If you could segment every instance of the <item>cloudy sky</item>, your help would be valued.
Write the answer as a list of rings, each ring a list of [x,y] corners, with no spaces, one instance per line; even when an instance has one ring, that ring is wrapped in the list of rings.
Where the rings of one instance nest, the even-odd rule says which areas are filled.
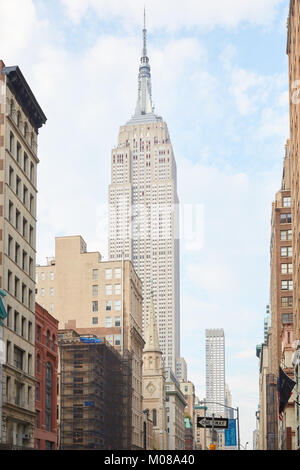
[[[271,203],[280,186],[285,142],[288,136],[288,70],[285,50],[288,0],[185,0],[117,0],[0,0],[0,56],[7,65],[19,65],[48,118],[47,124],[39,134],[38,263],[44,263],[46,256],[54,255],[54,236],[82,234],[90,249],[107,253],[105,208],[110,180],[110,151],[117,141],[119,127],[131,117],[136,105],[138,64],[141,51],[141,30],[144,4],[146,5],[149,36],[148,50],[152,69],[153,93],[156,110],[168,123],[178,167],[178,190],[181,203],[201,208],[199,239],[181,241],[181,352],[188,362],[188,376],[195,383],[199,399],[205,396],[205,328],[224,328],[226,337],[226,380],[232,392],[234,406],[240,406],[242,445],[249,441],[251,448],[258,398],[258,362],[255,355],[256,344],[262,342],[265,306],[269,301],[269,251]]]

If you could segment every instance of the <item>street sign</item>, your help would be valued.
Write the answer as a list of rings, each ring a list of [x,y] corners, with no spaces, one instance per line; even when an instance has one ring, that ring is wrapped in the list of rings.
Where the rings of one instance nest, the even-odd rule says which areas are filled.
[[[0,289],[0,326],[4,326],[3,320],[7,318],[7,313],[2,300],[6,295],[6,293]]]
[[[234,419],[230,419],[228,429],[225,430],[225,446],[228,447],[232,447],[237,446],[236,424],[236,420]]]
[[[229,421],[227,418],[214,418],[214,421],[212,417],[198,417],[197,420],[197,427],[200,428],[212,429],[214,426],[214,429],[228,429]]]

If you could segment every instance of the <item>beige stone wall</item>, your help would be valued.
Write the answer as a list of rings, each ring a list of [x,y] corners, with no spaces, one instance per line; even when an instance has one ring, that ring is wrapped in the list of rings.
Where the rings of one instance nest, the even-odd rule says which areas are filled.
[[[0,218],[1,288],[7,292],[5,303],[9,316],[5,323],[3,337],[7,351],[7,361],[3,368],[3,416],[2,437],[3,443],[8,443],[20,446],[33,447],[34,443],[33,436],[35,413],[35,322],[35,261],[36,239],[35,235],[36,227],[36,173],[38,161],[37,154],[37,134],[14,96],[6,85],[5,90],[6,95],[5,102],[0,103]],[[16,347],[21,351],[22,363],[16,360]],[[20,113],[19,124],[17,119],[18,113]],[[28,131],[25,136],[25,123]]]
[[[133,448],[142,448],[143,413],[142,406],[142,352],[144,343],[142,336],[142,300],[141,283],[130,261],[102,261],[100,253],[96,252],[92,253],[88,252],[85,241],[79,236],[55,238],[55,259],[49,259],[47,265],[37,267],[37,301],[55,317],[59,320],[59,328],[63,330],[66,326],[87,333],[103,334],[103,330],[107,340],[118,350],[130,350],[133,354],[132,372],[133,394],[132,400],[133,406],[133,412],[132,419],[133,423],[132,438]],[[121,327],[124,317],[124,328]]]

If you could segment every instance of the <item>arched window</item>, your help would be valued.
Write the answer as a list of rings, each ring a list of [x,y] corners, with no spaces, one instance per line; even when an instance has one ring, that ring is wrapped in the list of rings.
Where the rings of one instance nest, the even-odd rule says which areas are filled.
[[[46,342],[46,346],[49,347],[50,347],[50,332],[48,329],[47,333]]]
[[[45,385],[45,418],[46,430],[51,432],[52,428],[52,422],[51,424],[52,418],[52,365],[48,361],[46,365],[45,380],[46,378]]]
[[[53,335],[52,338],[52,351],[55,351],[55,335]]]
[[[152,413],[153,425],[153,426],[157,426],[157,413],[156,409],[153,409]]]
[[[26,140],[28,136],[28,125],[29,124],[25,123],[24,128],[24,134]]]
[[[17,126],[19,129],[21,122],[21,115],[20,111],[18,111],[17,116]]]

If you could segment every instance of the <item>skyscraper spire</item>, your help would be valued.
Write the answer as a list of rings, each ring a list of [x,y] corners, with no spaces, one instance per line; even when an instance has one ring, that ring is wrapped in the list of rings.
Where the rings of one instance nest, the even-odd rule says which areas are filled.
[[[143,38],[143,50],[142,55],[143,57],[147,57],[147,37],[146,20],[146,11],[144,6],[144,21]]]
[[[151,75],[151,71],[149,61],[147,54],[147,40],[146,17],[146,11],[144,7],[144,20],[143,39],[143,43],[142,56],[140,62],[139,70],[138,87],[138,99],[135,113],[134,117],[143,116],[149,114],[153,114],[152,98]]]

